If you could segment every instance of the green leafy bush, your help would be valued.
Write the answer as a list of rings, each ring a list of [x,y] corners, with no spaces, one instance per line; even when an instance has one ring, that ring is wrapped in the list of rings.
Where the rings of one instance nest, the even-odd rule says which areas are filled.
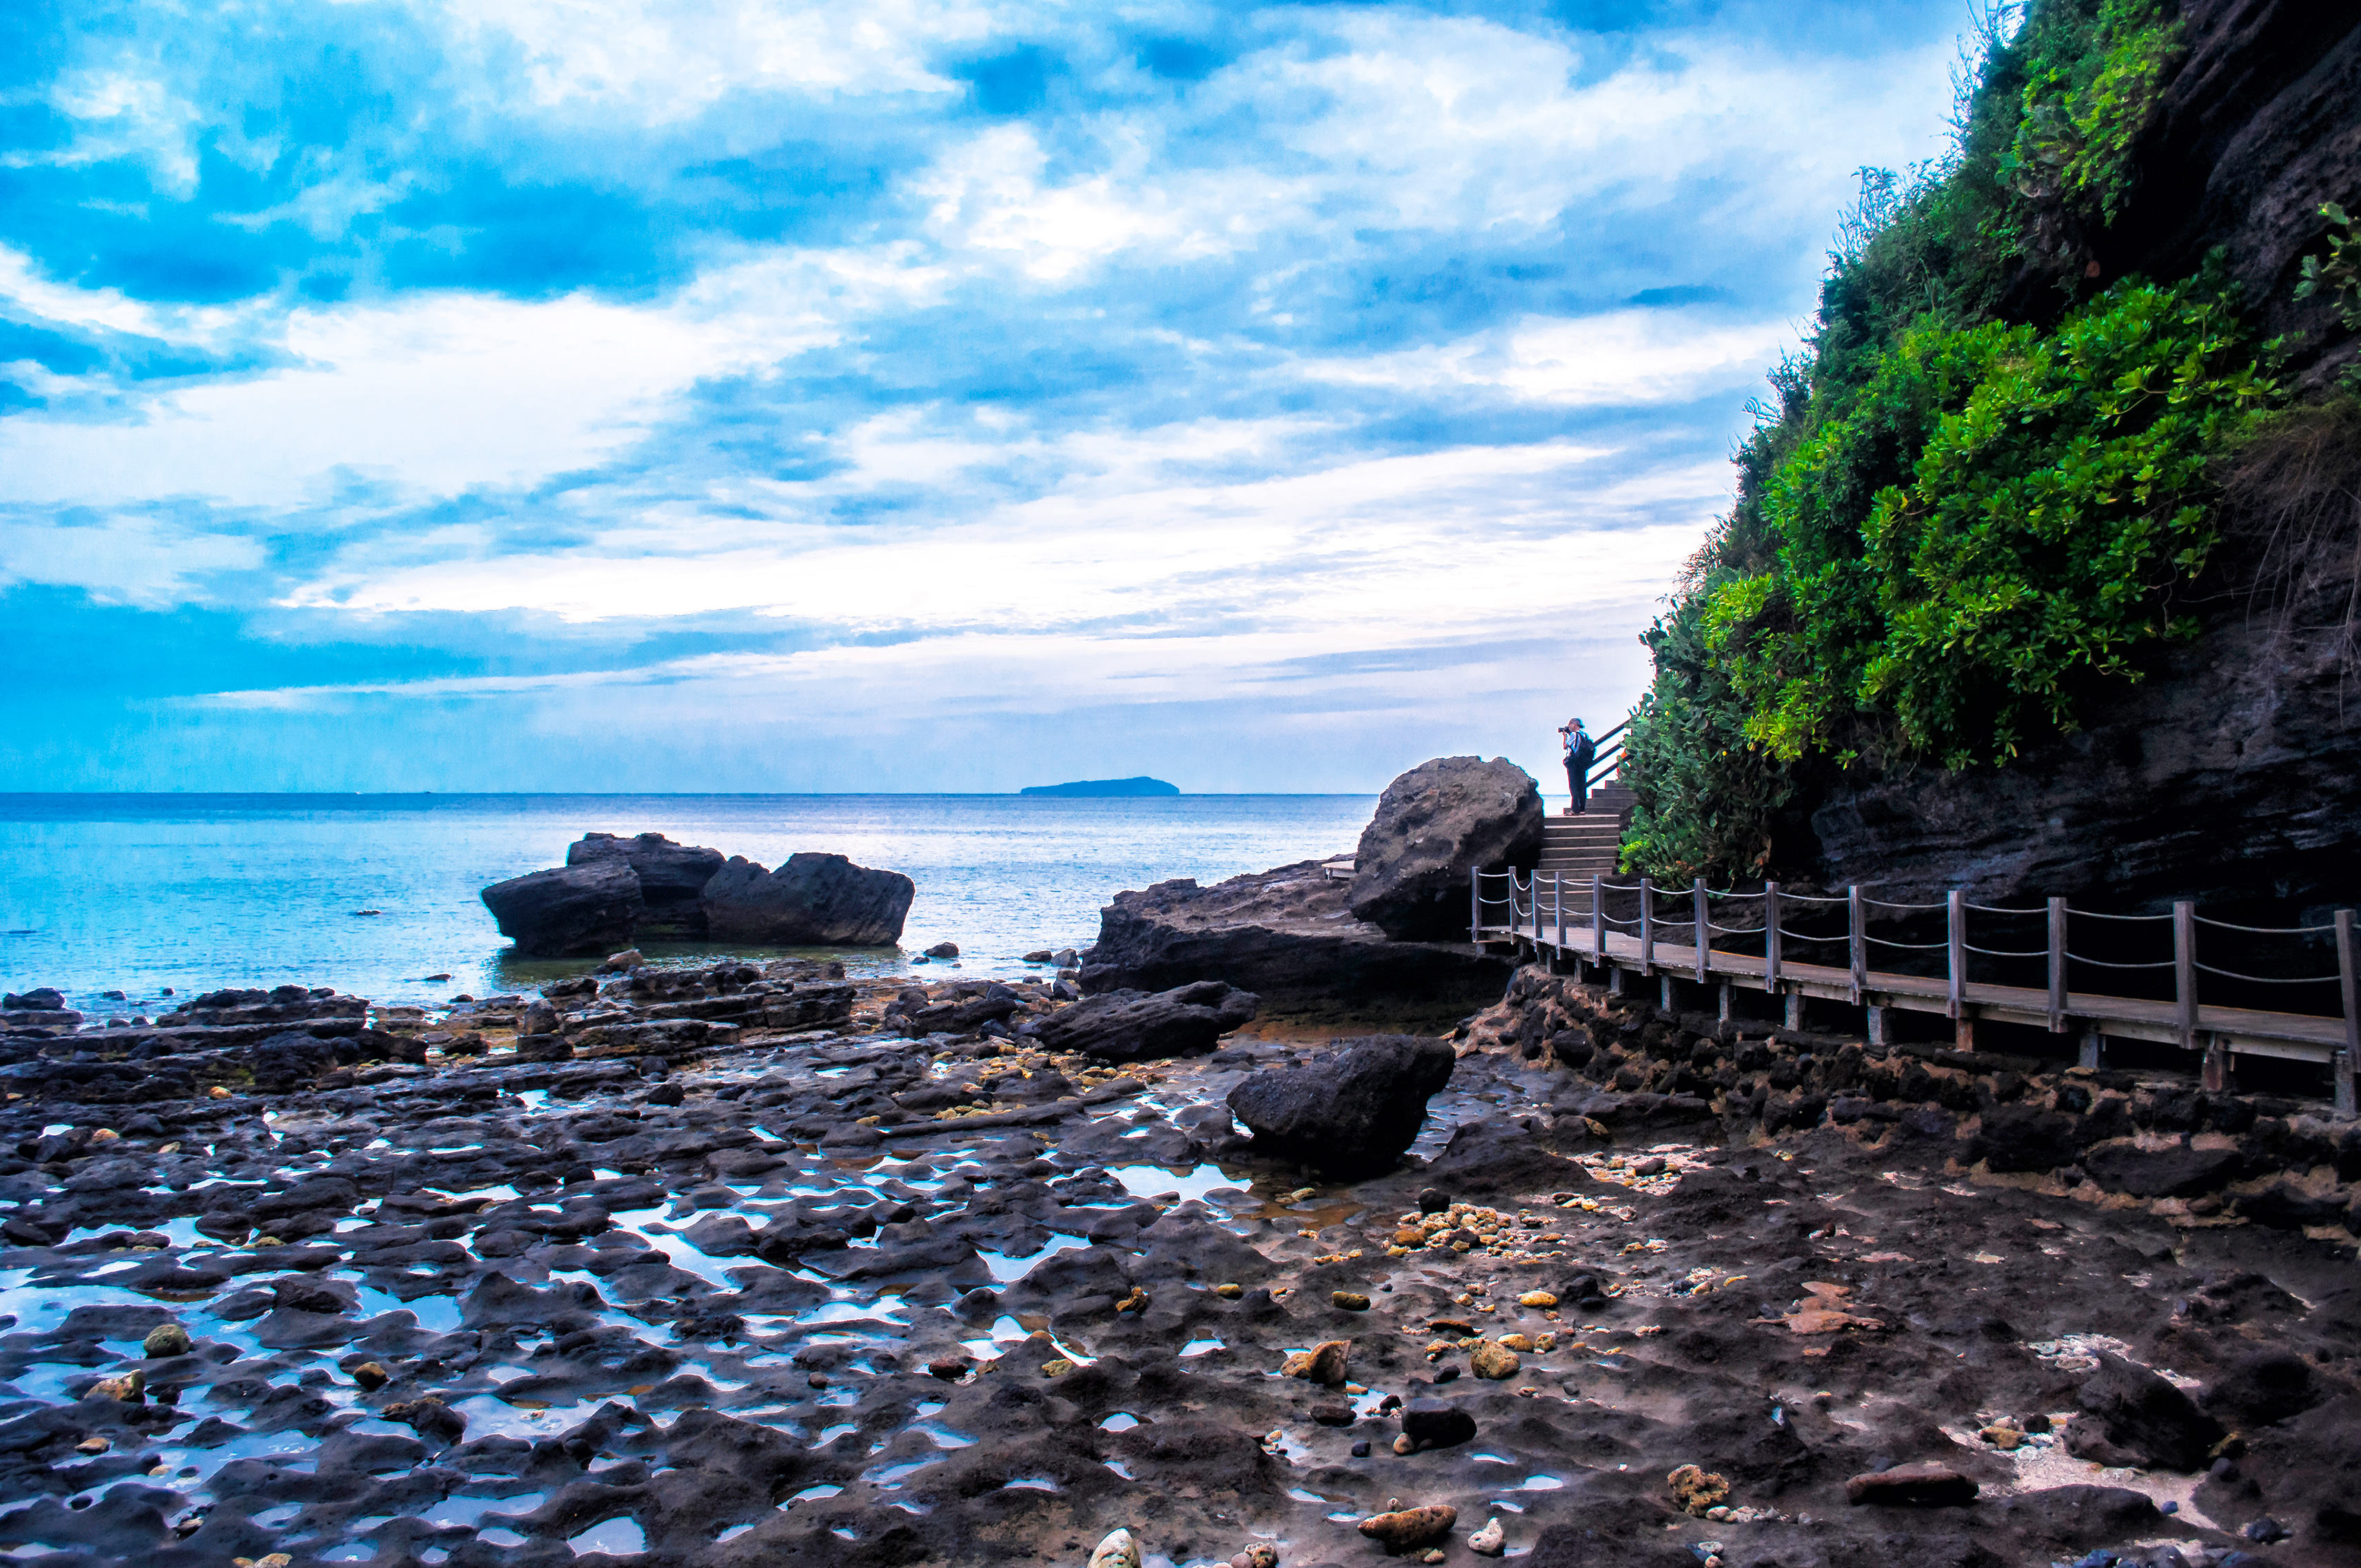
[[[1705,637],[1747,707],[1746,740],[1785,762],[1871,738],[1888,751],[1929,754],[1954,767],[2013,758],[2028,737],[2071,727],[2076,689],[2088,675],[2136,676],[2125,655],[2170,630],[2169,591],[2201,567],[2215,539],[2204,495],[2207,461],[2239,419],[2274,392],[2223,304],[2198,288],[2122,284],[2046,334],[2027,325],[1922,326],[1903,335],[1864,392],[1810,435],[1771,479],[1768,508],[1781,542],[1775,567],[1719,585],[1707,603]],[[1862,493],[1892,467],[1895,451],[1913,453],[1906,479]]]
[[[1807,351],[1772,373],[1777,405],[1751,404],[1759,423],[1739,451],[1737,502],[1686,571],[1670,610],[1645,636],[1657,667],[1628,736],[1625,775],[1638,795],[1624,864],[1663,876],[1777,874],[1814,795],[1856,763],[2003,763],[2042,737],[2074,727],[2079,703],[2106,684],[2136,678],[2140,648],[2174,634],[2173,599],[2214,547],[2208,465],[2277,391],[2220,287],[2206,280],[2121,282],[2093,297],[2081,261],[2083,236],[2114,218],[2136,180],[2135,151],[2182,45],[2159,0],[2038,0],[2019,26],[2005,0],[1988,0],[1980,50],[1956,115],[1953,155],[1905,180],[1865,170],[1861,202],[1841,225]],[[2055,323],[2022,318],[2028,275],[2059,290]],[[2333,245],[2314,288],[2340,287],[2346,250]]]

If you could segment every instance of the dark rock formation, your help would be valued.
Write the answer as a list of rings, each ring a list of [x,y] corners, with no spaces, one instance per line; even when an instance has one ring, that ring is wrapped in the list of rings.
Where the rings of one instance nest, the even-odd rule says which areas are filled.
[[[1542,853],[1545,816],[1535,781],[1504,758],[1485,762],[1471,756],[1434,759],[1396,778],[1383,794],[1372,821],[1361,836],[1347,904],[1356,918],[1369,922],[1399,940],[1464,940],[1469,930],[1469,872],[1502,866],[1532,867]]]
[[[576,866],[617,860],[628,864],[638,878],[645,908],[638,930],[642,939],[702,940],[707,935],[707,923],[699,896],[706,883],[724,865],[724,856],[717,850],[676,844],[663,835],[652,832],[627,839],[594,831],[568,847],[567,865]]]
[[[2082,1158],[2083,1168],[2102,1189],[2142,1198],[2187,1198],[2216,1190],[2236,1177],[2244,1161],[2236,1148],[2196,1148],[2185,1143],[2160,1149],[2143,1148],[2130,1139],[2093,1146]]]
[[[2227,1434],[2221,1423],[2200,1409],[2185,1392],[2156,1373],[2111,1354],[2100,1354],[2100,1369],[2083,1385],[2079,1399],[2088,1417],[2078,1417],[2066,1434],[2069,1452],[2105,1463],[2123,1463],[2116,1454],[2130,1454],[2130,1463],[2145,1467],[2161,1466],[2189,1473],[2204,1468],[2211,1457],[2209,1450]]]
[[[1251,1021],[1258,1008],[1258,997],[1218,981],[1202,981],[1156,993],[1122,990],[1085,999],[1024,1027],[1024,1033],[1049,1050],[1078,1052],[1104,1059],[1125,1061],[1197,1054],[1213,1049],[1219,1037]]]
[[[733,857],[703,885],[702,901],[708,934],[712,938],[788,946],[886,946],[897,941],[916,890],[911,879],[898,872],[861,867],[839,854],[798,852],[774,872],[741,857]]]
[[[480,897],[494,916],[500,930],[530,957],[556,957],[607,953],[630,945],[644,909],[639,881],[630,865],[621,860],[609,859],[533,872],[484,888]]]
[[[1291,1007],[1343,999],[1412,998],[1449,1008],[1482,1005],[1497,1000],[1512,968],[1508,960],[1463,941],[1430,944],[1397,941],[1347,910],[1347,883],[1327,877],[1317,861],[1304,861],[1203,887],[1186,878],[1120,894],[1102,911],[1101,931],[1080,979],[1086,993],[1122,989],[1161,990],[1202,980],[1219,980],[1257,993],[1268,1007]]]
[[[1234,1115],[1254,1132],[1257,1146],[1334,1171],[1347,1172],[1384,1168],[1412,1143],[1424,1121],[1427,1100],[1449,1082],[1455,1058],[1450,1045],[1429,1037],[1390,1036],[1347,1043],[1347,1047],[1310,1066],[1257,1073],[1231,1090],[1226,1102]]]

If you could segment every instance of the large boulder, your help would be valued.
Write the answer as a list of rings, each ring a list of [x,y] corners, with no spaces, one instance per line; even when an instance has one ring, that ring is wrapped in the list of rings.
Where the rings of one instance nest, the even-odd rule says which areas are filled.
[[[1393,780],[1380,798],[1375,816],[1360,838],[1348,902],[1352,915],[1400,940],[1467,940],[1469,936],[1469,874],[1472,870],[1534,866],[1543,847],[1545,815],[1536,782],[1508,760],[1466,756],[1432,760]]]
[[[1159,991],[1201,980],[1218,980],[1257,993],[1267,1009],[1411,1001],[1454,1016],[1497,1003],[1514,968],[1511,962],[1462,941],[1451,946],[1396,941],[1376,927],[1352,917],[1346,906],[1348,883],[1328,876],[1318,861],[1302,861],[1202,887],[1192,880],[1176,880],[1118,894],[1102,911],[1099,936],[1085,959],[1079,982],[1087,994],[1122,989]]]
[[[628,864],[639,879],[645,912],[641,920],[640,936],[652,939],[701,940],[708,934],[700,895],[705,885],[726,861],[719,850],[676,844],[662,834],[649,832],[628,838],[591,831],[568,848],[567,863],[570,867],[617,860]]]
[[[617,858],[528,873],[485,888],[480,894],[501,931],[527,956],[545,958],[609,953],[631,945],[644,909],[639,879],[628,862]]]
[[[1106,1060],[1127,1061],[1197,1054],[1211,1050],[1221,1036],[1254,1019],[1260,999],[1220,981],[1201,981],[1157,993],[1123,990],[1090,997],[1022,1026],[1021,1031],[1048,1050],[1077,1052]]]
[[[1309,1066],[1256,1073],[1233,1089],[1226,1099],[1231,1113],[1255,1134],[1257,1146],[1333,1171],[1349,1172],[1385,1168],[1411,1145],[1424,1121],[1427,1100],[1449,1082],[1455,1057],[1449,1045],[1434,1038],[1395,1036],[1344,1043],[1346,1047]]]
[[[915,893],[915,883],[900,872],[860,867],[840,854],[798,852],[774,872],[741,857],[732,857],[702,885],[701,900],[708,938],[785,946],[888,946],[897,941]]]

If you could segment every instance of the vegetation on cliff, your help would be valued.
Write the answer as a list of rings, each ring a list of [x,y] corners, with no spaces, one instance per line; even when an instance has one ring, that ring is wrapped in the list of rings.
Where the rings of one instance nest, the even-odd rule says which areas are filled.
[[[1771,373],[1777,394],[1740,451],[1737,502],[1686,570],[1670,610],[1647,634],[1656,675],[1632,718],[1625,774],[1639,799],[1624,853],[1630,868],[1667,877],[1779,874],[1784,825],[1810,784],[1858,765],[1993,765],[2075,724],[2095,691],[2138,677],[2141,649],[2191,630],[2175,605],[2219,543],[2213,503],[2218,461],[2278,399],[2268,346],[2241,330],[2235,292],[2210,269],[2178,278],[2100,280],[2088,244],[2114,220],[2138,181],[2134,148],[2182,42],[2159,0],[2039,0],[2021,19],[2011,5],[1988,9],[1957,109],[1951,155],[1905,179],[1865,170],[1861,203],[1844,219],[1806,351]]]

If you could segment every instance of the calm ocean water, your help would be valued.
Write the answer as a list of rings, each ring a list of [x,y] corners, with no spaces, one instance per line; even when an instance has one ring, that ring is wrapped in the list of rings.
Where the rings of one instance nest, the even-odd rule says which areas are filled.
[[[831,851],[911,875],[917,890],[900,948],[837,951],[852,973],[890,972],[938,940],[959,943],[963,974],[1018,971],[1026,950],[1086,944],[1097,932],[1099,908],[1117,891],[1178,876],[1205,881],[1351,850],[1376,802],[1365,795],[1207,795],[1139,800],[961,795],[0,795],[0,983],[14,991],[53,984],[86,1013],[154,1014],[168,985],[181,994],[226,985],[324,984],[383,1002],[423,1002],[519,989],[587,967],[514,959],[477,894],[486,883],[563,861],[567,844],[586,831],[657,832],[774,866],[798,850]],[[650,948],[652,959],[730,953],[774,957],[783,949]]]

